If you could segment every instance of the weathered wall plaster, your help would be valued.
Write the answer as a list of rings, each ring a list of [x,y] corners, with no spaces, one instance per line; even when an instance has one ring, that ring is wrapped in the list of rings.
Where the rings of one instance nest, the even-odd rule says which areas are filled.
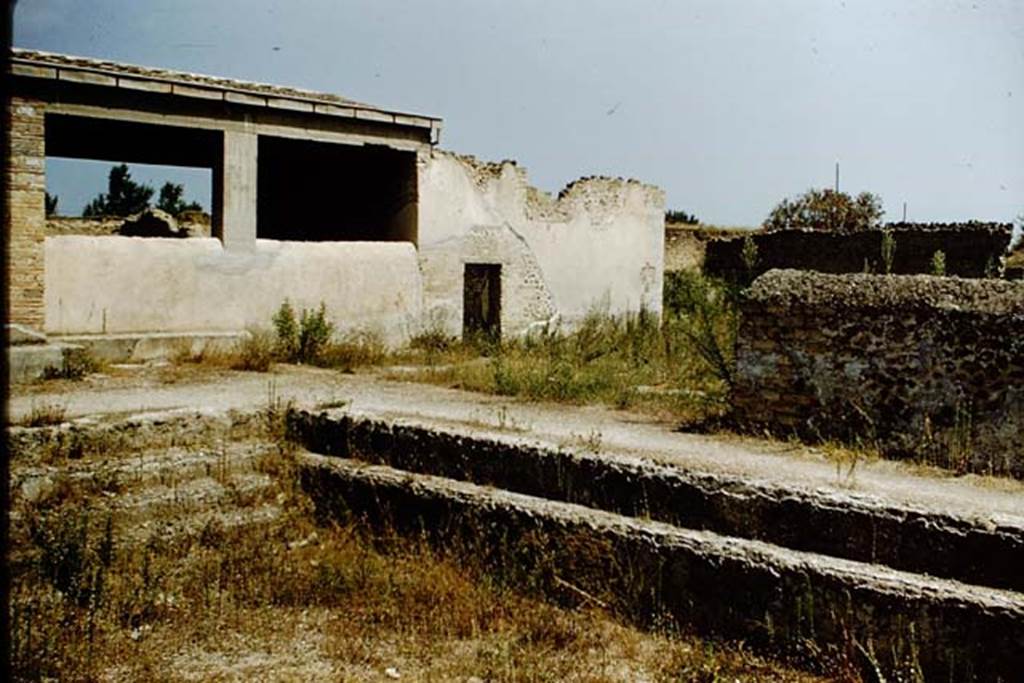
[[[740,421],[818,437],[862,438],[897,456],[914,457],[962,471],[996,472],[1024,478],[1024,282],[915,276],[837,275],[775,270],[757,279],[744,300],[736,353],[735,415]]]
[[[46,332],[52,334],[91,334],[145,332],[236,331],[252,326],[267,326],[285,297],[298,309],[316,307],[323,301],[338,328],[374,330],[392,344],[404,340],[420,319],[422,297],[421,280],[413,244],[398,242],[284,242],[257,240],[253,251],[239,252],[224,249],[220,241],[212,238],[176,239],[154,238],[66,236],[46,238]]]
[[[570,183],[556,199],[528,185],[525,171],[510,161],[493,164],[437,150],[421,155],[419,178],[419,242],[427,318],[451,334],[460,334],[462,314],[462,270],[465,263],[502,263],[502,331],[513,336],[556,315],[569,327],[597,306],[614,315],[644,308],[659,314],[661,308],[664,238],[664,199],[661,190],[632,180],[589,178]]]

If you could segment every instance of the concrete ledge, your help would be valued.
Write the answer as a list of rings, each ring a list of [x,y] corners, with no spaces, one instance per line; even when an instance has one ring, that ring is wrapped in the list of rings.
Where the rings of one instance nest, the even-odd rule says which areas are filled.
[[[300,455],[300,479],[322,519],[344,519],[353,515],[472,553],[507,578],[522,578],[533,588],[578,600],[580,594],[563,589],[566,583],[609,604],[610,610],[646,624],[665,615],[705,633],[743,639],[756,648],[802,657],[818,666],[842,660],[896,679],[919,670],[926,680],[1014,680],[1024,668],[1024,598],[1020,594],[972,586],[814,554],[783,549],[763,543],[685,529],[464,483],[331,457],[306,454]]]
[[[109,362],[134,362],[166,358],[182,352],[197,355],[202,352],[219,351],[229,351],[240,341],[246,338],[249,333],[245,331],[230,332],[152,333],[97,335],[75,335],[51,337],[53,340],[77,345],[85,348],[98,359]]]
[[[27,382],[40,378],[48,367],[61,368],[63,361],[63,351],[79,347],[69,344],[44,344],[32,343],[7,347],[7,353],[9,372],[9,381],[13,383],[22,382]]]
[[[315,452],[387,465],[404,470],[452,478],[628,515],[772,543],[789,548],[825,554],[984,585],[1024,591],[1024,519],[981,520],[898,505],[861,494],[784,487],[723,474],[694,472],[610,453],[597,454],[527,445],[512,437],[503,441],[395,420],[377,420],[335,411],[318,413],[294,411],[287,416],[291,433],[306,447]]]

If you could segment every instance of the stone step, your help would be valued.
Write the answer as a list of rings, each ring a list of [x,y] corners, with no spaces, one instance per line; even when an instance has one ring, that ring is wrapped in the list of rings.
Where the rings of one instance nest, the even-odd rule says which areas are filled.
[[[687,470],[628,455],[525,443],[518,435],[470,434],[463,428],[422,424],[410,419],[380,419],[338,411],[312,412],[298,410],[288,413],[289,430],[308,450],[393,466],[398,469],[468,481],[553,500],[576,503],[616,513],[666,522],[685,528],[710,530],[725,535],[768,542],[779,546],[988,586],[1024,591],[1024,519],[996,513],[983,519],[945,513],[898,503],[862,493],[788,486],[724,474]]]
[[[98,417],[82,417],[56,424],[37,427],[9,426],[6,430],[6,438],[12,466],[23,466],[64,459],[75,460],[94,457],[109,458],[134,456],[141,451],[151,451],[163,448],[218,448],[226,444],[252,438],[265,438],[268,424],[266,411],[233,411],[178,409]]]
[[[901,680],[900,676],[919,671],[928,680],[1015,680],[1024,668],[1024,594],[973,585],[701,531],[438,477],[332,456],[300,454],[300,480],[322,518],[343,520],[355,515],[393,529],[423,537],[443,547],[476,553],[497,572],[522,574],[534,588],[559,593],[578,602],[594,602],[643,622],[668,616],[703,633],[739,639],[779,655],[811,656],[818,666],[834,658]]]
[[[121,492],[155,486],[168,486],[196,479],[207,478],[223,482],[237,475],[257,472],[263,458],[274,457],[278,446],[269,443],[243,442],[224,444],[217,448],[182,448],[152,449],[128,455],[113,452],[105,457],[63,461],[58,464],[41,464],[23,465],[13,469],[10,476],[11,490],[15,495],[31,501],[51,491],[61,477],[66,479],[67,483],[91,490]]]

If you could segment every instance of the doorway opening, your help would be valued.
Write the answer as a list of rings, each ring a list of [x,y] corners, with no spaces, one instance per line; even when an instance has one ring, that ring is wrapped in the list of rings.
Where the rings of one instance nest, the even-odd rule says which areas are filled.
[[[463,338],[467,341],[477,341],[498,342],[501,336],[501,264],[476,264],[466,263],[464,273],[463,326]]]

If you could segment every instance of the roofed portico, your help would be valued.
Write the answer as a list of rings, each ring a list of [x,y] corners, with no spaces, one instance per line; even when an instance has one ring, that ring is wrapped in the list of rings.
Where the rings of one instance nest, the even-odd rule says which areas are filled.
[[[4,228],[10,247],[9,282],[10,321],[42,329],[45,316],[45,159],[52,156],[210,168],[213,176],[213,235],[221,240],[224,251],[244,252],[253,249],[259,232],[277,239],[339,239],[323,226],[313,230],[281,223],[284,208],[301,189],[287,179],[304,176],[312,182],[324,174],[326,163],[357,164],[373,170],[373,178],[351,186],[337,182],[331,200],[352,208],[364,223],[358,226],[360,239],[416,241],[416,156],[438,142],[440,119],[388,110],[329,94],[69,56],[14,49],[9,60],[9,97],[11,156],[6,162],[8,212]],[[362,179],[358,169],[337,168],[341,178]],[[285,168],[260,168],[261,149],[271,164],[289,165]],[[303,222],[317,224],[317,218],[304,206]],[[315,167],[303,169],[307,157]]]

